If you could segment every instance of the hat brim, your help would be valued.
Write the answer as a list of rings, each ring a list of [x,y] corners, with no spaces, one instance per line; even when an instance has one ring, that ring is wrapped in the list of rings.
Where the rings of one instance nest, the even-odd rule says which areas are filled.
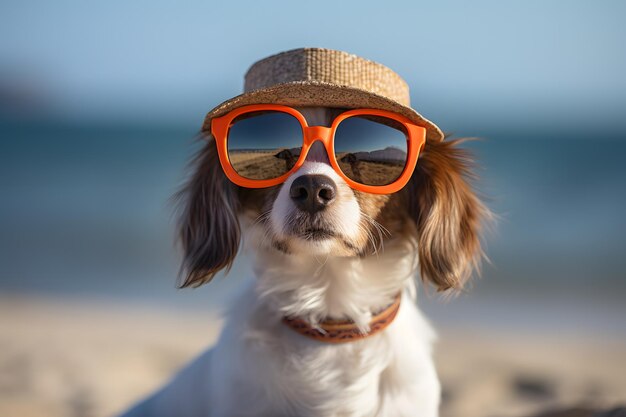
[[[247,92],[225,101],[214,108],[206,115],[202,130],[210,132],[210,123],[212,118],[221,116],[235,108],[251,104],[280,104],[292,106],[318,106],[348,108],[371,108],[391,111],[401,114],[420,126],[426,128],[426,141],[440,141],[444,139],[444,133],[433,123],[419,114],[414,109],[387,98],[368,91],[337,84],[315,81],[297,81],[274,85],[270,87]]]

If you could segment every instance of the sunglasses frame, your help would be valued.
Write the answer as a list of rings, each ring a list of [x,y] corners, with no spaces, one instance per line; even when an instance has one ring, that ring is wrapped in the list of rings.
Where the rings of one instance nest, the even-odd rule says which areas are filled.
[[[415,168],[419,155],[426,141],[426,129],[414,123],[406,117],[390,111],[366,108],[349,110],[338,115],[333,121],[331,127],[321,126],[308,126],[306,119],[299,111],[289,106],[272,104],[254,104],[236,108],[225,115],[211,119],[211,132],[216,142],[220,163],[228,179],[237,185],[248,188],[264,188],[274,186],[284,182],[303,165],[310,149],[315,141],[321,141],[325,148],[330,164],[337,174],[352,188],[356,190],[374,194],[389,194],[397,192],[407,184]],[[270,179],[256,180],[243,177],[236,172],[229,159],[228,152],[228,131],[235,118],[243,114],[258,111],[274,111],[286,113],[296,118],[301,125],[303,138],[302,148],[298,159],[293,167],[286,173],[276,178]],[[356,182],[345,175],[339,166],[334,150],[334,139],[336,129],[342,121],[351,116],[368,115],[385,117],[401,123],[406,128],[407,150],[407,159],[402,173],[396,180],[389,184],[383,185],[368,185]]]

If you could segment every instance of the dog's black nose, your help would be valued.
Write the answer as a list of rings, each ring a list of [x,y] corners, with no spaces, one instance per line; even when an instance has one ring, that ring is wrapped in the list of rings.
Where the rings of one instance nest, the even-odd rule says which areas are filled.
[[[323,175],[303,175],[294,180],[290,188],[290,196],[298,208],[312,214],[323,209],[334,201],[337,189],[333,180],[327,176]]]

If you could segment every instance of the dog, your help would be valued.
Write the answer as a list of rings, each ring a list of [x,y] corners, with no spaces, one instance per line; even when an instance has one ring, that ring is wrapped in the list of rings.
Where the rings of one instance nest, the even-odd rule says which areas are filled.
[[[490,213],[473,188],[473,165],[469,152],[458,146],[459,140],[426,143],[408,185],[394,194],[371,194],[350,188],[329,164],[329,157],[319,142],[313,145],[303,165],[281,185],[259,189],[240,188],[229,181],[220,166],[215,142],[209,134],[193,163],[191,177],[176,197],[180,205],[178,228],[183,250],[183,287],[196,286],[209,282],[216,273],[229,269],[238,253],[241,240],[253,264],[254,277],[231,306],[217,344],[183,369],[168,385],[127,412],[124,417],[321,416],[404,416],[437,417],[440,400],[440,385],[431,354],[435,333],[416,305],[416,274],[440,291],[461,290],[482,258],[480,231]],[[314,328],[329,318],[349,319],[363,335],[369,331],[373,316],[393,304],[398,296],[399,307],[392,322],[376,334],[344,343],[328,343],[301,335],[285,323],[285,317],[297,317]],[[320,106],[298,108],[310,125],[327,126],[341,109]],[[303,191],[314,199],[301,199]]]

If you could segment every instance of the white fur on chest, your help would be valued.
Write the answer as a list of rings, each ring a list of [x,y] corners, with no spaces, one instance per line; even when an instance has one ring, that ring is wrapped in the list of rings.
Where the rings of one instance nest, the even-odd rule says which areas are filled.
[[[214,416],[392,416],[415,415],[434,416],[438,405],[439,387],[430,355],[433,333],[408,296],[404,295],[398,317],[384,332],[360,341],[336,345],[311,340],[296,333],[279,322],[271,321],[264,308],[257,305],[254,291],[251,287],[239,300],[239,310],[229,321],[221,338],[211,354],[211,380],[210,407]],[[416,409],[423,409],[424,413],[415,414]]]
[[[435,334],[415,305],[413,273],[415,269],[411,246],[404,240],[387,245],[384,255],[369,259],[332,258],[319,260],[304,259],[294,260],[277,254],[258,252],[255,267],[256,274],[233,304],[217,344],[184,369],[162,390],[127,413],[124,417],[283,417],[400,417],[404,416],[437,417],[441,390],[430,353]],[[295,332],[281,322],[282,315],[297,314],[313,319],[331,316],[348,318],[366,324],[372,312],[388,304],[399,291],[403,292],[400,308],[395,320],[383,331],[365,339],[343,344],[330,344],[310,339]]]
[[[431,347],[435,334],[414,304],[414,252],[408,242],[400,241],[390,245],[383,256],[369,259],[306,259],[261,252],[257,254],[255,265],[256,276],[234,305],[220,339],[211,354],[210,404],[213,416],[409,416],[435,417],[439,401],[439,385],[431,357]],[[388,304],[399,291],[403,292],[401,306],[395,321],[382,332],[363,340],[341,344],[329,344],[309,339],[293,331],[280,321],[283,315],[298,315],[314,321],[328,316],[354,319],[358,323],[368,323],[372,312]]]

